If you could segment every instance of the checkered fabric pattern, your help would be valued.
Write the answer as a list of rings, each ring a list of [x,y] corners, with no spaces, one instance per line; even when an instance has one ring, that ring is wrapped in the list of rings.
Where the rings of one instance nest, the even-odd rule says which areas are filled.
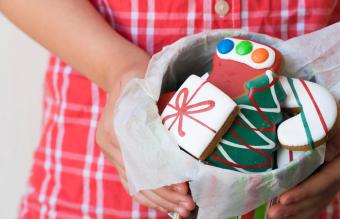
[[[19,218],[33,219],[44,218],[86,219],[91,218],[168,218],[165,214],[142,207],[128,196],[121,185],[116,171],[104,158],[95,142],[95,130],[105,103],[106,94],[95,85],[67,65],[57,57],[51,56],[46,74],[43,106],[44,110],[41,139],[38,147],[35,152],[33,165],[27,193],[23,198],[20,209]],[[263,0],[259,1],[237,0],[226,0],[230,6],[230,12],[222,18],[214,11],[215,0],[92,0],[93,5],[113,27],[117,31],[126,38],[151,54],[160,51],[162,47],[172,43],[182,37],[203,31],[219,28],[239,28],[249,31],[263,33],[284,39],[293,37],[317,30],[340,20],[340,3],[336,0]],[[322,214],[321,218],[339,219],[339,203],[336,199]]]

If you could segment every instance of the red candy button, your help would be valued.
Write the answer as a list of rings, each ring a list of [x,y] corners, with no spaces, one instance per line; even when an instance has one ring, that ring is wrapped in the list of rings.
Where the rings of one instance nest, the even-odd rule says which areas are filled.
[[[269,55],[268,51],[267,50],[263,48],[258,48],[260,49],[257,49],[253,52],[251,56],[252,60],[256,63],[262,63],[266,61],[268,59]]]

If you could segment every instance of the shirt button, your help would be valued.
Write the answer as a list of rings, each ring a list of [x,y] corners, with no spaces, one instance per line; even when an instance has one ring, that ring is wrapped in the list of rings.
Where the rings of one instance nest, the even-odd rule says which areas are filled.
[[[215,12],[221,17],[223,17],[228,14],[228,13],[230,9],[229,3],[227,1],[223,0],[217,0],[217,2],[215,4]]]

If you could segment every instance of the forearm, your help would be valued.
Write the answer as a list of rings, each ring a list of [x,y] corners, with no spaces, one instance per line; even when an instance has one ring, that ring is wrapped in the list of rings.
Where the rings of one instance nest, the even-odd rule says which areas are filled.
[[[133,77],[142,77],[148,63],[149,57],[145,52],[122,37],[111,28],[94,8],[89,1],[85,0],[0,0],[0,10],[15,24],[34,39],[91,80],[107,91],[118,84],[124,75],[129,74],[128,78]]]

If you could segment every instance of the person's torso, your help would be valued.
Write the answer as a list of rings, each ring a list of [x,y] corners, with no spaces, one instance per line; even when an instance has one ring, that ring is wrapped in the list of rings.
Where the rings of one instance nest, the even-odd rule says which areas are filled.
[[[44,110],[42,133],[40,144],[35,153],[35,159],[30,183],[36,192],[27,198],[49,208],[48,212],[56,212],[50,210],[64,207],[69,212],[82,212],[82,215],[100,215],[104,214],[112,217],[129,217],[138,213],[138,217],[151,218],[156,217],[154,212],[142,208],[126,194],[113,167],[107,163],[95,142],[95,130],[102,110],[106,102],[106,93],[93,83],[55,56],[51,56],[45,79]],[[278,38],[287,39],[317,30],[328,25],[338,0],[263,0],[259,1],[237,0],[226,0],[230,10],[222,17],[215,9],[216,3],[222,0],[91,0],[94,6],[115,30],[133,43],[153,54],[159,51],[165,46],[170,44],[183,37],[204,31],[220,28],[234,28],[267,34]],[[48,215],[42,206],[37,215]]]

